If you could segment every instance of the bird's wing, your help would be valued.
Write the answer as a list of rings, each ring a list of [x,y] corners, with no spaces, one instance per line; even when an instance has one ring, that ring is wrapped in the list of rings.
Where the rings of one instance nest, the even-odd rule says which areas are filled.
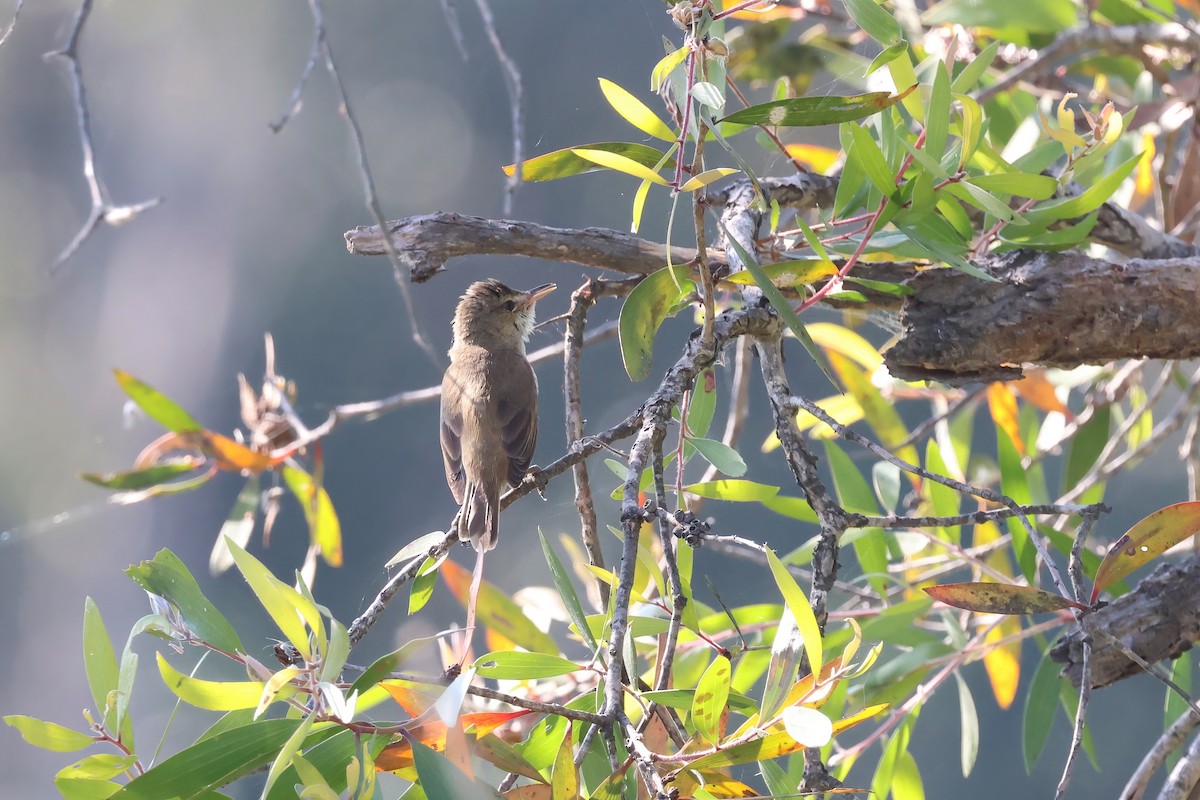
[[[463,391],[455,366],[451,364],[445,374],[442,386],[441,406],[440,442],[445,466],[447,482],[456,502],[461,505],[465,497],[466,481],[462,463],[461,439],[463,428],[463,417],[462,413]]]
[[[502,441],[508,459],[507,480],[513,487],[520,484],[532,460],[537,438],[537,382],[532,368],[523,356],[514,354],[514,358],[503,366],[509,371],[512,381],[512,391],[499,400],[497,409]]]

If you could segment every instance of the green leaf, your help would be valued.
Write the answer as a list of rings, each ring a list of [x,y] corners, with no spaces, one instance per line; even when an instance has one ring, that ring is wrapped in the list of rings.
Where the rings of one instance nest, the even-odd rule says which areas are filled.
[[[529,680],[554,677],[577,672],[581,669],[579,665],[559,656],[541,653],[514,651],[496,651],[480,657],[475,662],[477,673],[484,677],[506,680]]]
[[[557,591],[564,604],[569,616],[590,650],[596,650],[598,645],[586,623],[586,616],[574,586],[568,573],[539,526],[538,531],[539,541]]]
[[[1001,45],[1001,41],[997,39],[988,44],[984,49],[979,52],[971,62],[967,63],[954,79],[950,86],[951,93],[965,94],[973,90],[982,78],[993,61]]]
[[[113,720],[110,714],[110,694],[118,689],[119,672],[114,648],[97,606],[89,595],[85,600],[85,613],[83,633],[83,644],[86,675],[97,713],[104,719],[107,725],[111,725]],[[115,712],[115,706],[111,711]]]
[[[1057,703],[1059,676],[1059,666],[1049,658],[1048,648],[1037,667],[1026,695],[1023,718],[1022,748],[1026,773],[1030,773],[1037,762],[1049,737],[1057,708]]]
[[[92,735],[76,731],[58,724],[22,715],[9,715],[3,717],[3,721],[8,725],[17,729],[26,742],[40,748],[57,752],[74,752],[93,744],[96,740]]]
[[[379,658],[368,667],[355,681],[347,694],[357,692],[361,695],[368,689],[398,670],[412,654],[426,644],[434,641],[448,634],[448,630],[431,636],[415,638],[407,642],[397,649]]]
[[[201,431],[203,427],[191,415],[175,402],[144,382],[121,370],[114,370],[114,374],[119,385],[129,398],[151,418],[167,429],[177,433]]]
[[[707,435],[715,412],[717,393],[717,385],[715,372],[711,367],[702,371],[694,380],[687,406],[687,423],[688,433],[694,437],[703,437]]]
[[[979,746],[979,722],[975,704],[970,689],[958,670],[957,671],[953,673],[957,683],[960,708],[960,739],[961,743],[960,754],[962,773],[965,778],[970,776],[977,758]]]
[[[300,751],[302,744],[314,725],[316,717],[315,712],[306,715],[301,723],[279,750],[272,762],[268,771],[262,795],[267,795],[283,773],[291,764],[293,756]]]
[[[1138,153],[1104,175],[1090,187],[1076,196],[1060,198],[1046,202],[1026,212],[1025,217],[1029,224],[1043,227],[1059,220],[1072,219],[1083,216],[1099,208],[1104,202],[1108,201],[1136,166],[1142,155]]]
[[[163,483],[184,474],[195,471],[198,466],[196,459],[188,457],[165,461],[145,469],[122,472],[98,473],[82,473],[81,478],[100,487],[118,490],[138,490]]]
[[[756,283],[763,294],[771,303],[778,315],[796,336],[810,356],[833,385],[837,385],[823,357],[797,314],[788,301],[765,273],[755,257],[744,249],[740,242],[725,229],[726,240],[729,246],[733,248],[746,270],[752,274]]]
[[[853,21],[866,33],[886,48],[896,44],[901,41],[903,35],[899,24],[894,17],[873,0],[842,0]]]
[[[717,744],[720,739],[720,718],[726,707],[730,690],[731,666],[729,658],[718,653],[700,679],[695,692],[691,712],[692,720],[697,732],[703,739],[712,744]]]
[[[165,798],[197,797],[225,785],[265,765],[275,757],[300,724],[298,719],[272,719],[255,722],[228,730],[202,740],[158,764],[129,783],[113,796],[116,800],[161,800]]]
[[[749,125],[760,125],[774,127],[790,127],[815,126],[853,121],[870,116],[890,107],[902,99],[903,94],[893,95],[887,92],[872,92],[858,95],[838,96],[831,95],[788,99],[754,105],[723,117],[720,121]]]
[[[309,529],[310,541],[318,547],[325,561],[332,566],[341,566],[343,558],[341,526],[330,498],[323,485],[317,485],[310,474],[302,469],[286,464],[281,469],[286,484],[301,506]]]
[[[313,604],[290,586],[275,578],[263,564],[230,540],[229,545],[231,553],[237,566],[264,608],[284,635],[306,660],[311,660],[312,654],[306,624],[306,620],[315,632],[322,628],[319,613]]]
[[[1055,33],[1076,23],[1076,10],[1071,0],[1007,0],[1003,3],[987,3],[976,0],[945,0],[932,8],[924,20],[925,24],[936,25],[950,23],[967,27],[976,27],[998,29],[1016,29],[1026,33]]]
[[[970,176],[964,181],[986,191],[1008,194],[1040,200],[1051,197],[1058,188],[1058,181],[1051,176],[1014,172]]]
[[[935,160],[940,160],[945,150],[948,139],[951,91],[949,78],[944,63],[938,62],[935,69],[924,121],[925,129],[924,151]]]
[[[565,148],[522,161],[522,177],[524,181],[533,182],[548,181],[599,170],[601,167],[594,162],[580,157],[574,153],[574,148]],[[605,151],[617,154],[637,162],[648,168],[655,168],[665,157],[661,151],[643,144],[618,142],[601,142],[582,145],[587,151]],[[516,173],[515,164],[503,167],[504,174],[512,176]],[[674,168],[674,162],[668,159],[663,168]]]
[[[648,377],[652,366],[652,352],[654,336],[664,320],[674,314],[685,297],[696,290],[695,283],[689,278],[687,269],[681,266],[664,268],[647,276],[632,290],[622,306],[619,319],[619,335],[623,360],[627,373],[632,380],[639,381]]]
[[[196,637],[217,649],[230,654],[246,652],[235,631],[227,620],[203,593],[195,579],[176,555],[164,547],[149,561],[144,561],[125,570],[126,574],[147,592],[162,597],[176,608]]]
[[[427,603],[431,597],[437,580],[439,566],[445,555],[438,559],[427,557],[418,570],[417,575],[412,579],[409,596],[408,615],[411,616],[419,612]]]
[[[803,521],[816,523],[818,519],[815,512],[805,498],[776,496],[759,502],[771,511],[786,517]]]
[[[856,160],[868,178],[885,196],[890,197],[896,192],[895,174],[889,166],[872,133],[862,125],[850,124],[846,126],[853,143],[851,149],[847,154],[847,160]],[[864,0],[869,3],[874,0]]]
[[[727,479],[697,483],[683,487],[686,492],[710,499],[738,502],[765,502],[775,497],[780,492],[780,487],[762,484],[747,480]]]
[[[655,172],[651,168],[623,155],[607,151],[584,148],[573,148],[572,152],[577,156],[605,168],[624,173],[645,181],[663,186],[670,186],[670,181]]]
[[[673,142],[676,137],[675,133],[643,103],[626,90],[615,83],[603,78],[599,78],[600,88],[606,99],[615,111],[625,120],[646,134],[667,142]]]
[[[879,508],[872,489],[851,459],[832,441],[826,440],[823,444],[832,475],[835,490],[841,503],[848,511],[870,515],[879,514]],[[861,567],[871,587],[881,594],[886,591],[888,558],[885,542],[880,529],[868,529],[869,533],[853,540],[852,546]]]
[[[775,553],[768,548],[766,554],[769,566],[774,579],[795,619],[798,628],[804,640],[805,651],[808,657],[810,670],[815,675],[819,675],[824,664],[821,631],[807,597]]]
[[[737,478],[745,474],[747,467],[743,459],[737,451],[720,441],[705,438],[691,437],[687,441],[711,464],[720,472],[733,478]]]
[[[452,798],[464,800],[475,800],[494,797],[489,788],[479,786],[453,764],[448,758],[418,741],[408,738],[412,747],[414,764],[418,773],[420,785],[428,797],[434,800],[442,798]]]

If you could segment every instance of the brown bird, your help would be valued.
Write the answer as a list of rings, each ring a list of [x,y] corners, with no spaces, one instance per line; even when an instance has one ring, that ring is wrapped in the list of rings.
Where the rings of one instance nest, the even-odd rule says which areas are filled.
[[[456,522],[459,540],[468,541],[481,553],[496,547],[500,496],[506,487],[519,485],[530,464],[537,439],[537,380],[526,356],[525,343],[534,325],[534,304],[557,287],[549,283],[524,292],[516,291],[493,279],[473,283],[460,299],[455,312],[450,360],[442,385],[440,438],[448,485],[460,509]]]

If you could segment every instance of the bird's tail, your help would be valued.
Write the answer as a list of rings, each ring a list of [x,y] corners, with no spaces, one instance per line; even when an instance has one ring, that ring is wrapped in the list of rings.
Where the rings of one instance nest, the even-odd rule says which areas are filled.
[[[471,484],[467,489],[458,520],[458,536],[461,541],[470,541],[475,551],[489,551],[496,546],[498,533],[499,493],[489,497],[487,492],[477,485]]]

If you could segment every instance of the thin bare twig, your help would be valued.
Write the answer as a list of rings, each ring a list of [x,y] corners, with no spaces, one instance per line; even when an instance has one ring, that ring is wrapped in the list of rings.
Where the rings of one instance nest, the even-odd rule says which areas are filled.
[[[24,0],[17,0],[12,16],[4,31],[0,36],[0,46],[3,46],[15,28],[18,18],[24,4]]]
[[[354,145],[359,176],[366,203],[372,216],[381,227],[386,225],[367,154],[364,136],[357,118],[352,109],[346,89],[336,65],[331,45],[327,36],[321,0],[308,0],[314,26],[313,46],[298,83],[292,94],[289,108],[276,123],[270,125],[278,133],[300,107],[303,88],[316,63],[322,59],[336,91],[342,112],[350,129]],[[407,270],[396,247],[389,239],[384,242],[386,253],[393,268],[395,282],[400,291],[405,310],[409,320],[411,338],[435,366],[442,367],[442,360],[420,325],[412,296]]]
[[[487,0],[475,0],[488,38],[495,52],[503,74],[510,102],[510,111],[513,141],[513,173],[507,178],[503,212],[505,216],[511,216],[513,199],[523,179],[523,88],[521,74],[515,63],[506,51],[496,29],[495,20]]]
[[[584,436],[584,419],[582,410],[581,361],[587,313],[596,300],[595,283],[590,279],[572,294],[563,343],[565,412],[567,441],[578,441]],[[572,468],[575,491],[574,502],[581,521],[581,538],[591,565],[604,569],[604,558],[598,534],[598,524],[586,461],[581,461]],[[608,605],[610,590],[609,583],[597,579],[597,584],[604,607]]]
[[[470,63],[470,54],[466,46],[465,41],[455,5],[453,0],[438,0],[447,24],[448,28],[464,63]]]
[[[50,266],[50,273],[54,273],[75,254],[84,242],[103,223],[116,227],[131,221],[144,211],[160,204],[164,198],[159,197],[131,205],[114,205],[98,170],[92,138],[90,115],[78,50],[81,34],[92,10],[92,0],[82,0],[64,48],[45,54],[44,59],[62,58],[67,64],[74,92],[75,109],[83,156],[83,173],[90,192],[91,208],[85,221],[75,236]],[[16,12],[9,27],[0,41],[1,45],[16,23]]]
[[[1189,708],[1163,733],[1143,758],[1119,796],[1119,800],[1141,800],[1147,788],[1149,781],[1166,760],[1168,756],[1184,743],[1193,730],[1200,725],[1200,716]]]

